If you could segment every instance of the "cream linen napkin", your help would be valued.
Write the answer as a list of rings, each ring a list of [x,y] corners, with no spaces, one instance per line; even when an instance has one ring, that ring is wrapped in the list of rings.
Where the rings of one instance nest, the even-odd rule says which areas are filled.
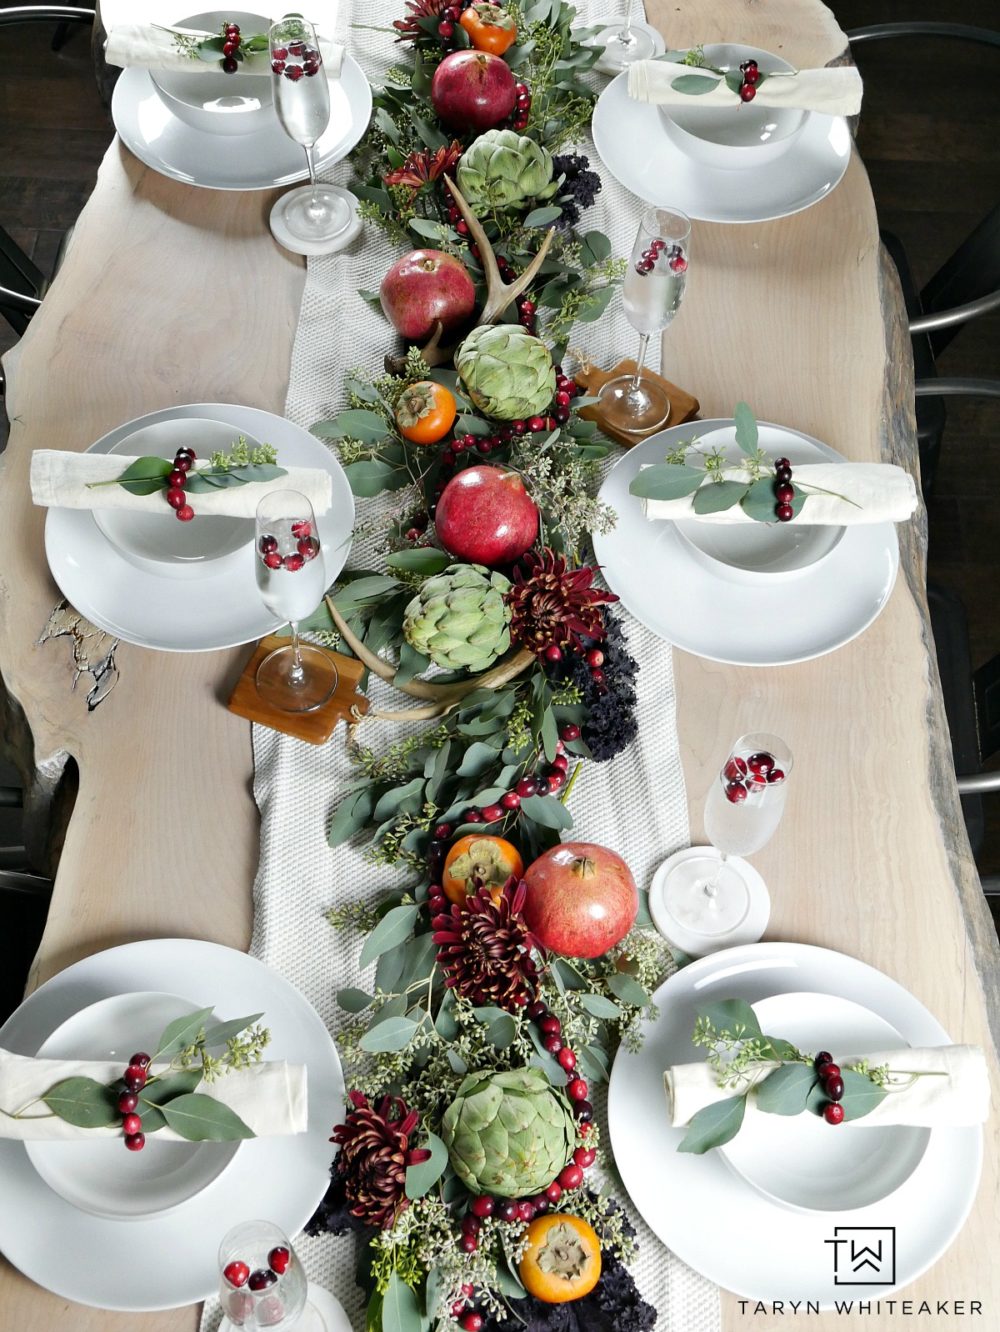
[[[791,485],[809,497],[794,521],[797,526],[831,525],[844,526],[890,521],[897,522],[909,518],[917,507],[917,495],[912,475],[893,464],[845,464],[803,464],[794,467]],[[692,495],[669,500],[642,499],[643,514],[649,520],[697,520],[701,522],[755,524],[738,503],[721,512],[700,515],[694,512]],[[733,467],[722,470],[724,479],[747,482],[750,478],[743,468]],[[715,483],[706,481],[702,487]]]
[[[88,483],[110,480],[120,476],[136,458],[113,454],[76,453],[68,451],[35,450],[31,459],[30,482],[33,502],[38,506],[80,509],[128,509],[160,516],[170,513],[162,491],[141,497],[118,485],[104,485],[88,490]],[[304,495],[317,513],[325,512],[332,503],[332,477],[323,469],[285,468],[286,474],[267,482],[252,482],[191,496],[197,515],[254,518],[258,504],[266,494],[280,490],[294,490]],[[209,466],[207,460],[195,463],[196,469]]]
[[[117,24],[110,29],[105,46],[105,57],[109,64],[124,67],[134,66],[188,73],[208,72],[221,73],[219,64],[190,55],[178,49],[174,42],[174,33],[199,39],[217,37],[219,33],[179,28],[162,28],[149,24]],[[320,35],[319,45],[328,78],[339,78],[345,48]],[[269,53],[265,51],[245,56],[236,74],[270,75]]]
[[[892,1069],[945,1074],[919,1077],[900,1089],[891,1092],[866,1116],[848,1123],[856,1128],[895,1125],[939,1127],[961,1127],[985,1122],[989,1112],[990,1092],[985,1056],[979,1046],[951,1045],[921,1049],[905,1049],[864,1055],[871,1066],[886,1064]],[[714,1070],[705,1062],[668,1067],[663,1076],[672,1127],[683,1127],[700,1109],[738,1094],[739,1089],[719,1087]],[[855,1057],[844,1055],[834,1059],[843,1067],[849,1066]],[[763,1066],[755,1081],[761,1080],[778,1063]]]
[[[774,75],[763,80],[758,86],[753,106],[807,110],[837,116],[856,115],[860,110],[863,87],[860,75],[852,65],[832,68],[806,69],[790,75]],[[717,87],[706,93],[694,95],[677,91],[673,86],[674,80],[682,76],[703,74],[707,77],[716,77],[712,71],[672,62],[645,60],[630,65],[628,75],[628,94],[635,100],[658,105],[689,108],[739,108],[742,104],[738,94],[731,90],[723,78],[719,78]]]
[[[40,1102],[27,1109],[28,1118],[15,1119],[7,1117],[23,1110],[63,1079],[82,1076],[107,1084],[122,1076],[122,1064],[111,1061],[79,1061],[33,1058],[0,1049],[0,1111],[0,1138],[60,1141],[122,1136],[120,1127],[79,1128],[56,1116],[50,1117],[46,1106]],[[305,1133],[307,1126],[307,1068],[282,1061],[268,1061],[228,1072],[209,1085],[203,1082],[195,1089],[230,1107],[259,1137]],[[164,1141],[185,1141],[166,1126],[155,1135]]]

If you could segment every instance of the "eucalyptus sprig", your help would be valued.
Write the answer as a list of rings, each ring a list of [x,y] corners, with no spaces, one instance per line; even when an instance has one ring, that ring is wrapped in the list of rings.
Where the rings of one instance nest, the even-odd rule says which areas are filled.
[[[267,443],[250,449],[245,436],[240,436],[229,453],[217,452],[212,454],[207,467],[194,466],[186,473],[184,490],[189,494],[206,493],[245,484],[268,482],[287,474],[285,469],[276,465],[277,451]],[[117,477],[102,481],[86,483],[88,489],[119,485],[133,495],[145,496],[170,489],[169,477],[175,467],[174,462],[156,456],[142,456],[137,458]]]

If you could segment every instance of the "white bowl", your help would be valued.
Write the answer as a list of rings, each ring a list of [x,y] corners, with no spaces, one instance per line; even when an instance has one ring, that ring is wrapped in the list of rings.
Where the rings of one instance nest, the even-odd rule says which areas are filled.
[[[163,498],[163,514],[124,509],[93,509],[95,525],[129,563],[143,570],[163,577],[182,578],[205,577],[227,572],[239,561],[241,551],[254,537],[254,522],[246,518],[197,515],[197,496],[192,498],[197,517],[189,523],[180,523]],[[172,460],[180,447],[192,447],[200,460],[216,451],[229,452],[242,433],[251,449],[259,443],[231,425],[209,419],[189,418],[148,424],[115,443],[108,452],[128,456],[154,456]]]
[[[77,1208],[96,1216],[118,1220],[133,1220],[165,1214],[200,1193],[220,1177],[237,1154],[241,1142],[163,1142],[158,1134],[149,1134],[142,1152],[128,1152],[120,1136],[90,1140],[25,1142],[26,1151],[37,1173],[56,1193]],[[57,1059],[113,1060],[120,1063],[123,1072],[132,1053],[141,1049],[153,1054],[162,1031],[173,1019],[198,1010],[198,1005],[178,996],[155,992],[141,992],[114,996],[87,1006],[59,1026],[37,1051],[38,1057]]]
[[[691,96],[691,107],[660,107],[661,120],[670,138],[692,159],[716,168],[736,170],[757,166],[777,158],[787,151],[804,128],[810,113],[798,109],[758,107],[754,101],[727,108],[698,106],[698,97]],[[795,68],[779,57],[755,47],[731,44],[716,44],[703,47],[707,64],[726,71],[739,69],[739,65],[750,58],[756,59],[761,71],[767,73],[792,73]]]
[[[272,80],[265,51],[261,58],[261,72],[257,74],[238,73],[230,76],[221,70],[185,72],[177,70],[150,70],[149,75],[160,97],[176,117],[194,128],[224,135],[245,135],[273,121]],[[267,34],[271,20],[261,16],[243,12],[209,11],[178,19],[173,26],[217,33],[223,23],[232,22],[239,25],[243,34]]]
[[[747,523],[727,524],[694,518],[674,522],[675,529],[699,563],[714,573],[734,581],[757,584],[793,578],[828,558],[842,540],[845,530],[842,526],[803,525],[795,521],[785,524]],[[817,462],[844,461],[838,455],[808,437],[784,430],[770,439],[770,428],[759,422],[761,446],[769,453],[787,457],[793,466]],[[737,464],[743,456],[735,442],[732,427],[701,436],[697,446],[702,452],[716,448],[732,463]]]
[[[864,1127],[864,1119],[853,1125],[832,1126],[810,1111],[796,1116],[769,1114],[750,1106],[738,1135],[719,1150],[730,1168],[762,1194],[786,1206],[811,1211],[841,1212],[866,1207],[890,1197],[909,1179],[921,1161],[929,1143],[931,1129],[911,1126]],[[803,1051],[830,1050],[836,1062],[840,1057],[908,1048],[906,1041],[893,1026],[866,1007],[840,997],[809,992],[780,994],[752,1004],[764,1033],[786,1039]]]

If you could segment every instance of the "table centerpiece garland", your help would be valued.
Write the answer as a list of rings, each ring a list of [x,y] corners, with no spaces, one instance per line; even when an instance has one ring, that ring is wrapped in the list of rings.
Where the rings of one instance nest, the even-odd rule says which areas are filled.
[[[606,1080],[618,1041],[637,1042],[639,1021],[670,962],[624,860],[606,847],[558,841],[573,823],[566,801],[583,762],[612,759],[635,738],[636,670],[614,604],[585,555],[587,533],[615,522],[594,496],[610,446],[576,411],[588,402],[558,366],[572,323],[601,317],[622,274],[606,236],[577,226],[601,184],[585,158],[553,155],[588,124],[595,95],[581,78],[598,57],[569,29],[575,12],[560,0],[522,7],[409,0],[394,33],[410,57],[376,94],[374,124],[353,158],[365,214],[400,246],[434,242],[413,262],[465,292],[458,271],[470,278],[480,324],[458,342],[451,303],[420,309],[425,327],[416,332],[396,286],[365,294],[420,346],[387,358],[385,375],[351,374],[345,384],[349,408],[313,431],[336,444],[357,497],[382,497],[372,524],[388,538],[384,567],[343,574],[312,627],[329,630],[375,674],[410,698],[372,715],[422,723],[382,753],[354,744],[357,779],[348,785],[327,829],[331,847],[364,833],[372,861],[401,870],[401,885],[378,901],[333,910],[330,923],[365,931],[359,966],[376,965],[372,990],[342,989],[339,1006],[353,1017],[338,1038],[351,1090],[328,1193],[309,1232],[355,1227],[363,1234],[357,1277],[368,1293],[368,1328],[391,1332],[458,1326],[468,1332],[520,1321],[532,1328],[647,1329],[657,1320],[627,1271],[635,1234],[619,1206],[585,1184],[601,1148],[590,1091]],[[456,55],[516,84],[513,103],[491,128],[469,123],[436,88]],[[602,931],[579,905],[588,901],[608,917]],[[481,43],[507,40],[501,55]],[[489,525],[499,508],[510,521]]]

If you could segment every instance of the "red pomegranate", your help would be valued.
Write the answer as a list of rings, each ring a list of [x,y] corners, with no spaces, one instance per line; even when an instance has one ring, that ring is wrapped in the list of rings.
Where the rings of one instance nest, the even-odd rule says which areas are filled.
[[[442,60],[435,71],[431,87],[431,99],[435,110],[442,121],[454,131],[479,133],[498,126],[512,114],[516,99],[516,81],[513,73],[505,61],[496,55],[474,49],[452,52]]]
[[[563,956],[589,959],[603,955],[629,932],[636,918],[639,902],[636,884],[626,862],[614,852],[597,844],[566,842],[552,848],[537,858],[526,870],[524,877],[528,887],[523,913],[530,930],[544,947]]]
[[[380,287],[380,300],[384,313],[402,337],[410,341],[423,341],[433,332],[436,322],[440,320],[446,333],[458,328],[470,318],[475,308],[475,288],[469,273],[458,259],[439,250],[420,249],[405,254],[387,270]]]
[[[538,533],[539,514],[518,473],[497,466],[479,465],[462,470],[447,484],[437,504],[435,522],[437,534],[444,548],[457,558],[489,567],[499,567],[513,563],[532,545]]]

